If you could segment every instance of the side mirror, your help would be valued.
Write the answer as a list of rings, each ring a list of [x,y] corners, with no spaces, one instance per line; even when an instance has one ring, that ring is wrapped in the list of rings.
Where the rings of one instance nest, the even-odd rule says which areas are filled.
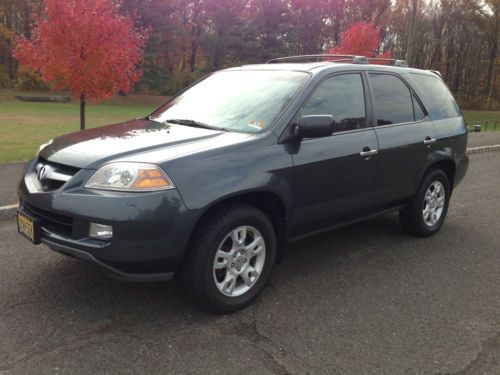
[[[301,117],[298,124],[294,127],[294,133],[295,137],[300,138],[314,138],[330,136],[334,130],[334,120],[332,116],[328,115],[310,115]]]

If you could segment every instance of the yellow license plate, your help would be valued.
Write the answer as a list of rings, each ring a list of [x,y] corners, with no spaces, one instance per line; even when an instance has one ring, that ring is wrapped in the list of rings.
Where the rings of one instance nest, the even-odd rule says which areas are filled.
[[[18,212],[17,216],[18,232],[23,235],[36,244],[39,243],[38,234],[37,222],[36,222],[31,218],[27,216],[20,212]]]

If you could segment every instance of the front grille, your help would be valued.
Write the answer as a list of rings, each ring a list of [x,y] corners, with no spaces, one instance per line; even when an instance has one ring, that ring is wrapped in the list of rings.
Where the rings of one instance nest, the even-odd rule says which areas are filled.
[[[45,210],[38,208],[23,202],[22,207],[27,213],[40,221],[40,225],[45,228],[51,232],[69,237],[71,236],[72,232],[73,219],[70,217],[58,214]]]
[[[42,158],[40,158],[35,168],[35,178],[40,190],[47,192],[56,190],[61,187],[79,171],[79,168],[69,166],[57,163],[51,162]]]

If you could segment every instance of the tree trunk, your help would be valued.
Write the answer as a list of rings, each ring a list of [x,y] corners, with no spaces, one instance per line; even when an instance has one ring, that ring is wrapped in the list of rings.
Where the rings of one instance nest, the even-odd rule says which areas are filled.
[[[82,93],[80,97],[80,130],[84,130],[85,128],[85,95]]]
[[[498,52],[499,39],[499,22],[496,22],[493,30],[492,45],[489,56],[489,62],[488,66],[485,91],[487,104],[487,109],[491,109],[492,99],[493,94],[495,85],[495,71]],[[497,6],[495,13],[495,19],[500,21],[500,6]]]
[[[487,109],[490,110],[492,109],[492,99],[494,91],[495,83],[495,68],[497,57],[498,44],[497,42],[490,53],[490,58],[487,75],[486,86]]]
[[[193,10],[191,33],[191,54],[189,63],[191,72],[194,72],[196,68],[196,61],[201,32],[201,28],[200,24],[202,21],[200,20],[201,6],[200,2],[196,2],[194,12]]]
[[[414,47],[413,45],[414,41],[414,37],[416,18],[417,14],[418,0],[414,0],[411,2],[412,6],[411,13],[410,26],[408,35],[407,44],[406,54],[405,58],[409,66],[411,66],[413,62],[413,51]]]

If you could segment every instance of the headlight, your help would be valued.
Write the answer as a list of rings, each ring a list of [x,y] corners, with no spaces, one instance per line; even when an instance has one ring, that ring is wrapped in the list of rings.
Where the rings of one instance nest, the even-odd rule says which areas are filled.
[[[116,162],[105,165],[98,169],[90,178],[85,185],[86,188],[102,189],[107,190],[130,191],[152,191],[170,189],[176,188],[166,174],[157,166],[153,164]]]

